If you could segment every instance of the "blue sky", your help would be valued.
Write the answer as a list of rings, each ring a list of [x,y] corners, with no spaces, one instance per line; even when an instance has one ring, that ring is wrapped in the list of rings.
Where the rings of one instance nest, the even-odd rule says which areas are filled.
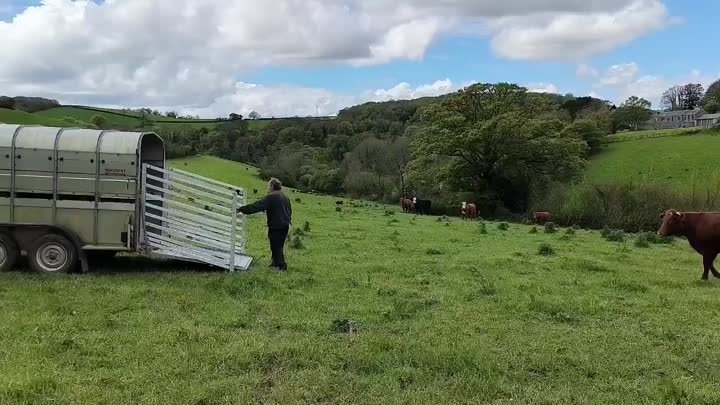
[[[34,26],[57,34],[26,40],[30,43],[0,58],[20,63],[23,52],[70,54],[76,52],[87,68],[56,66],[56,58],[34,68],[0,69],[0,93],[23,91],[76,103],[126,106],[149,105],[207,114],[257,110],[266,115],[315,113],[309,106],[320,103],[325,114],[357,102],[438,94],[456,89],[469,82],[515,82],[532,88],[581,95],[591,94],[618,102],[635,93],[656,103],[664,87],[690,81],[707,84],[720,76],[720,56],[715,52],[720,1],[700,0],[691,3],[679,0],[607,0],[608,5],[580,7],[569,0],[546,1],[553,8],[532,10],[521,16],[518,11],[527,8],[521,0],[507,0],[507,7],[482,0],[448,0],[457,10],[433,8],[431,1],[417,0],[417,16],[391,18],[393,1],[361,0],[313,0],[312,4],[283,16],[264,23],[264,12],[247,13],[248,8],[268,4],[255,0],[218,1],[218,12],[208,9],[206,18],[183,16],[188,32],[176,27],[160,28],[156,36],[149,28],[140,41],[132,37],[143,34],[142,19],[155,22],[178,21],[172,8],[184,10],[197,4],[192,0],[125,0],[87,5],[67,0],[0,0],[0,17],[10,35],[30,32]],[[30,18],[12,20],[33,5],[41,7]],[[137,24],[122,17],[126,10],[136,10]],[[216,23],[222,35],[200,29]],[[373,22],[361,29],[349,26],[357,22],[359,27],[364,17]],[[238,14],[227,26],[224,14],[232,15],[235,7]],[[119,44],[127,29],[128,45]],[[385,6],[380,13],[371,5]],[[153,87],[141,94],[137,88]],[[103,29],[91,36],[91,29]]]

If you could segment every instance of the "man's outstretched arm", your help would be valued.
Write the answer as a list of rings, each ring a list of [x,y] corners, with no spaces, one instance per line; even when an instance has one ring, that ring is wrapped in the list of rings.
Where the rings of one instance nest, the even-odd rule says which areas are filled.
[[[247,215],[265,211],[267,203],[266,202],[267,197],[265,197],[253,203],[239,208],[238,211],[242,213]]]

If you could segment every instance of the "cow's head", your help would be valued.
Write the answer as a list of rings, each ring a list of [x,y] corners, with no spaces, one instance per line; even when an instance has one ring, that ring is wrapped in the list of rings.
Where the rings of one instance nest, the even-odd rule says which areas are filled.
[[[413,197],[412,202],[414,204],[418,203],[417,202],[417,197]]]
[[[661,226],[657,232],[660,235],[664,237],[671,236],[680,236],[684,233],[685,227],[685,214],[673,209],[671,209],[661,214],[660,217],[663,221]]]

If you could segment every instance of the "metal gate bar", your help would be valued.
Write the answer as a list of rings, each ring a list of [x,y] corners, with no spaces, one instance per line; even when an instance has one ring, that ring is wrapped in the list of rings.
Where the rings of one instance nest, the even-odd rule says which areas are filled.
[[[142,235],[143,247],[146,254],[203,263],[227,269],[232,272],[238,269],[247,270],[252,260],[246,253],[247,227],[245,216],[236,210],[247,202],[246,190],[177,169],[165,169],[146,164],[142,165]]]

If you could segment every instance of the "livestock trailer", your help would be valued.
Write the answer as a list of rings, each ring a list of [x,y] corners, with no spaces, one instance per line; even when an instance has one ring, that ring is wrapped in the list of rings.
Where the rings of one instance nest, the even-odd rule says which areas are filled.
[[[11,269],[22,252],[26,253],[31,268],[42,273],[70,273],[79,262],[83,272],[88,271],[87,258],[93,255],[111,255],[118,252],[134,252],[149,256],[204,263],[230,270],[247,269],[252,259],[245,254],[246,240],[246,217],[236,209],[246,203],[247,193],[241,188],[168,167],[163,140],[153,132],[129,132],[0,124],[0,271]]]

